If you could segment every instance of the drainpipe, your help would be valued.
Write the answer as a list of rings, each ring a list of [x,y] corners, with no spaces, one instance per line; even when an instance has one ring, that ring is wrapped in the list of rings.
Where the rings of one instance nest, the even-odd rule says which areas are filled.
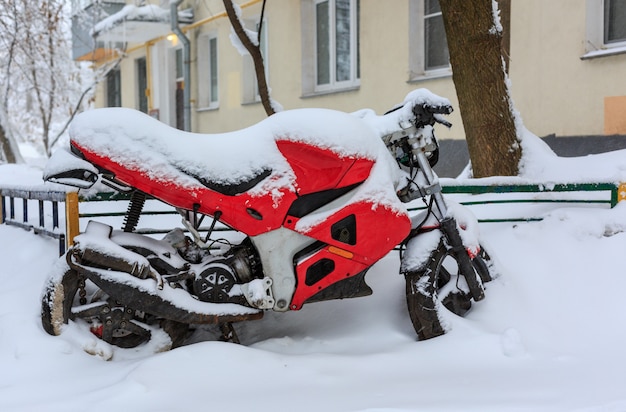
[[[184,131],[191,131],[191,108],[190,103],[191,99],[190,92],[190,79],[191,75],[190,66],[190,41],[179,27],[178,16],[178,12],[177,8],[181,4],[183,0],[170,1],[170,11],[171,29],[177,36],[183,45],[183,79],[184,83],[183,96],[183,105]]]

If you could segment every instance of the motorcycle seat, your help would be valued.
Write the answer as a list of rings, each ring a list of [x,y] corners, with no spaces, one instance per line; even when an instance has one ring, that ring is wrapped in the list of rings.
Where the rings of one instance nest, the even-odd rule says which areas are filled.
[[[298,147],[291,151],[292,159],[288,161],[277,144],[284,141],[311,146],[333,153],[339,159],[359,158],[376,159],[381,151],[387,151],[379,137],[365,122],[353,115],[328,109],[298,109],[277,113],[247,128],[231,132],[210,134],[192,133],[178,130],[134,109],[122,108],[102,108],[81,113],[73,121],[69,131],[72,145],[89,161],[119,177],[124,174],[129,176],[141,174],[156,182],[170,183],[179,187],[204,187],[226,195],[234,195],[249,191],[261,183],[265,192],[294,187],[297,178],[289,161],[300,156]]]
[[[70,128],[70,136],[72,147],[100,167],[116,175],[120,175],[121,169],[136,171],[187,186],[201,185],[217,192],[231,196],[248,191],[272,174],[277,167],[284,169],[287,165],[275,147],[273,134],[262,122],[244,130],[217,134],[190,133],[173,128],[139,111],[125,108],[106,108],[85,112],[76,117]],[[89,157],[87,152],[97,155]]]

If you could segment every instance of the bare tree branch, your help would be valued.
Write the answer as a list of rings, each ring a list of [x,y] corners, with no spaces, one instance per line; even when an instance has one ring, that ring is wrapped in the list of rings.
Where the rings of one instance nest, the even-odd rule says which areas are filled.
[[[65,132],[76,115],[78,113],[83,101],[86,96],[93,88],[97,83],[95,82],[84,90],[77,102],[70,116],[65,123],[63,127],[51,141],[49,145],[50,149],[51,149]]]
[[[235,10],[232,0],[223,0],[226,11],[231,24],[236,34],[243,45],[250,54],[253,60],[260,98],[267,115],[269,116],[275,113],[269,94],[263,61],[263,57],[260,48],[260,42],[255,45],[246,32]],[[263,10],[265,5],[265,0],[263,1]],[[260,29],[258,36],[260,40]]]
[[[266,0],[263,0],[260,18],[259,21],[257,36],[257,42],[260,48],[261,42],[262,30],[265,10]]]
[[[93,88],[112,70],[119,65],[120,61],[125,57],[121,54],[117,59],[105,66],[100,72],[93,83],[83,91],[78,100],[70,116],[65,123],[63,127],[51,141],[50,144],[51,149],[57,142],[65,132],[78,112],[79,112],[81,106],[84,99]]]

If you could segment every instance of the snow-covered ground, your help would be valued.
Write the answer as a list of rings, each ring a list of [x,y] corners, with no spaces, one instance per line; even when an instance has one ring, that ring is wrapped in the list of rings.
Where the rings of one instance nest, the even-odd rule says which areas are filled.
[[[375,293],[368,298],[307,305],[301,312],[279,315],[270,313],[262,320],[236,327],[244,345],[208,341],[137,359],[105,362],[84,352],[70,337],[51,337],[44,332],[39,323],[39,298],[46,273],[56,258],[57,244],[14,227],[0,226],[0,246],[2,253],[0,304],[0,411],[134,410],[139,411],[221,410],[388,411],[446,410],[463,411],[626,411],[626,353],[626,303],[623,297],[626,281],[620,259],[626,246],[626,207],[620,206],[612,210],[558,210],[539,223],[483,225],[483,235],[504,271],[488,288],[487,299],[476,306],[466,319],[455,318],[450,334],[427,342],[416,342],[404,305],[404,280],[397,274],[398,260],[393,253],[378,263],[367,277]]]
[[[305,305],[301,311],[283,314],[269,312],[262,320],[235,325],[243,345],[213,341],[214,330],[208,328],[197,335],[194,343],[165,353],[153,354],[130,350],[108,363],[82,350],[92,337],[79,336],[72,328],[58,337],[46,335],[39,321],[40,297],[46,276],[58,257],[58,243],[14,227],[0,226],[0,411],[256,411],[543,411],[626,412],[626,275],[622,259],[626,244],[626,203],[611,209],[578,205],[542,206],[542,222],[481,224],[482,241],[496,259],[500,276],[487,285],[486,296],[464,319],[449,315],[452,330],[445,336],[417,343],[404,303],[404,280],[398,273],[398,252],[392,252],[373,267],[366,278],[375,292],[371,297]],[[523,142],[526,155],[522,181],[539,181],[547,184],[565,181],[626,181],[626,151],[573,159],[559,159],[530,137]],[[38,168],[0,165],[0,185],[42,185]],[[490,206],[489,214],[497,215],[506,206]],[[517,215],[526,213],[525,205],[515,209]]]

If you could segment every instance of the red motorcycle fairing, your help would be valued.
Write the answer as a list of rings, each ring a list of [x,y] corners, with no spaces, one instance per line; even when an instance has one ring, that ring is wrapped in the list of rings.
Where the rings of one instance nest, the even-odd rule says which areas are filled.
[[[298,219],[315,210],[315,198],[322,198],[325,205],[333,194],[340,195],[344,192],[336,189],[350,189],[366,180],[371,171],[374,161],[363,158],[340,158],[333,152],[297,142],[276,140],[277,146],[296,174],[297,190],[301,200],[310,207],[298,213],[298,208],[292,206],[284,223],[285,227],[306,235],[324,243],[324,247],[300,260],[296,259],[296,269],[297,285],[291,304],[291,310],[299,310],[306,301],[331,285],[361,273],[387,253],[407,236],[410,226],[409,218],[386,208],[378,208],[376,213],[371,212],[377,207],[371,202],[361,201],[345,205],[318,224],[305,230],[298,228]]]
[[[410,220],[407,211],[393,210],[375,203],[377,199],[350,201],[351,195],[369,177],[375,162],[372,157],[340,154],[336,151],[303,142],[275,137],[272,143],[292,170],[277,172],[266,169],[243,181],[230,185],[204,179],[182,170],[185,185],[163,178],[144,166],[133,164],[127,157],[115,155],[120,149],[112,149],[107,155],[81,144],[80,136],[72,136],[71,144],[86,160],[113,174],[116,180],[146,193],[175,207],[213,216],[221,211],[220,221],[250,236],[257,236],[283,227],[310,237],[312,243],[322,245],[304,258],[300,257],[289,263],[296,285],[288,308],[300,309],[305,302],[332,285],[362,273],[404,239],[410,231]],[[315,224],[299,227],[298,222],[333,201],[338,202],[325,218]],[[288,185],[272,184],[272,191],[263,190],[272,179],[280,180],[286,172],[295,175],[295,183]],[[146,151],[150,150],[154,142],[147,142]],[[142,141],[136,140],[134,146],[141,145]],[[175,167],[171,161],[168,167]],[[179,138],[186,139],[182,133]],[[286,276],[281,273],[274,276]]]
[[[291,203],[297,198],[296,193],[283,188],[271,193],[266,193],[261,196],[247,192],[230,195],[224,194],[200,184],[190,187],[181,186],[169,181],[160,179],[144,171],[128,167],[100,154],[81,147],[77,142],[72,142],[73,146],[80,151],[86,160],[115,175],[115,179],[129,186],[133,187],[175,207],[190,210],[195,210],[199,213],[214,216],[217,211],[222,213],[220,220],[231,227],[248,235],[253,236],[279,228],[283,222]],[[276,198],[280,199],[277,203]]]
[[[350,186],[364,181],[368,177],[374,163],[371,159],[351,157],[340,157],[331,151],[299,142],[278,139],[276,143],[278,148],[290,165],[296,176],[297,186],[296,190],[299,196],[322,191]]]
[[[291,310],[300,309],[305,302],[331,285],[359,274],[371,266],[406,238],[410,230],[410,220],[408,216],[386,208],[379,208],[374,212],[374,205],[370,202],[356,202],[345,206],[317,225],[302,233],[320,241],[325,245],[311,255],[296,262],[297,287],[291,302]]]

